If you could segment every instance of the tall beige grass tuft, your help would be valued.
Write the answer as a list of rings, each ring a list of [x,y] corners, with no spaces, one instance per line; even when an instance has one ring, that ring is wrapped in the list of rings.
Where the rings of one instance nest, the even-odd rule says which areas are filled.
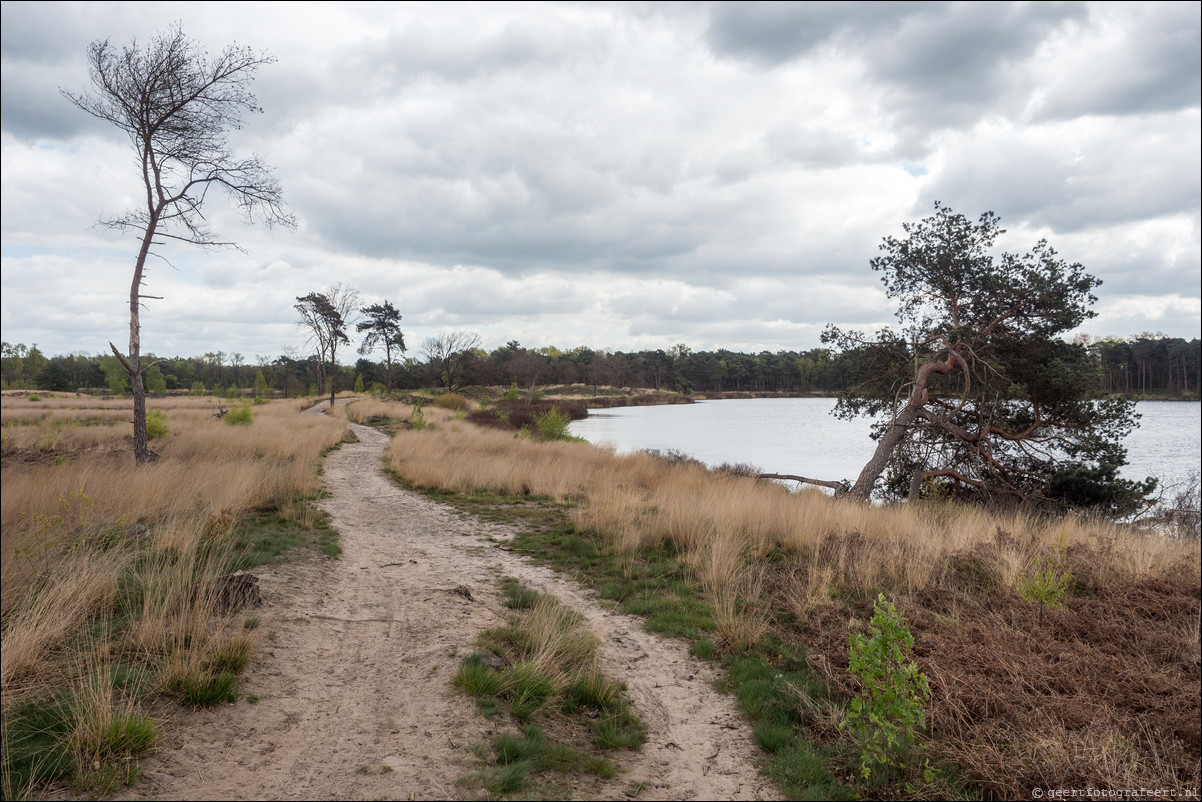
[[[706,596],[713,608],[714,625],[719,645],[730,651],[739,652],[753,648],[771,629],[770,619],[764,603],[764,579],[762,570],[752,567],[745,567],[733,576],[722,586],[707,588]]]
[[[570,675],[596,673],[599,640],[584,626],[582,617],[552,597],[543,595],[539,597],[530,611],[518,624],[520,658],[535,665],[542,673],[563,680]]]
[[[0,687],[6,692],[61,678],[61,670],[55,663],[56,652],[79,636],[90,619],[111,607],[118,588],[118,577],[132,563],[129,555],[119,551],[98,552],[85,548],[72,548],[56,558],[52,571],[44,571],[26,580],[21,594],[13,594],[5,614],[3,648],[0,652]]]

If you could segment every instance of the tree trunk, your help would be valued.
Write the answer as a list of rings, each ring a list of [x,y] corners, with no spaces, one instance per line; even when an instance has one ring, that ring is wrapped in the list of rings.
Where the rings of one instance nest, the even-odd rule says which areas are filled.
[[[873,456],[865,466],[848,494],[862,500],[867,500],[870,496],[876,481],[890,461],[893,452],[903,439],[923,406],[922,402],[916,402],[912,395],[906,406],[894,419],[889,429],[880,439]]]
[[[335,404],[337,368],[333,350],[331,350],[331,368],[329,376],[330,388],[330,404],[331,410]]]
[[[926,383],[933,373],[948,374],[959,357],[951,350],[944,361],[933,359],[922,365],[916,372],[914,387],[905,406],[895,417],[890,427],[879,440],[873,456],[865,466],[848,494],[865,501],[869,499],[876,481],[889,462],[893,452],[900,443],[928,401]]]
[[[146,418],[146,398],[142,371],[138,370],[136,374],[131,374],[131,382],[134,404],[134,445],[136,464],[145,464],[157,460],[159,455],[149,448]]]
[[[135,460],[138,465],[147,464],[158,459],[158,454],[149,448],[147,430],[145,390],[143,379],[143,368],[140,358],[140,290],[143,278],[145,264],[157,225],[157,214],[153,212],[146,228],[136,261],[130,292],[130,330],[128,359],[124,358],[110,342],[110,346],[130,376],[134,405],[133,427]]]

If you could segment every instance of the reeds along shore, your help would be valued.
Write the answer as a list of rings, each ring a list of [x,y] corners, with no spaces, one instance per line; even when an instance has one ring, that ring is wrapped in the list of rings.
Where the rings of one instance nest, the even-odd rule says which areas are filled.
[[[816,490],[791,491],[785,486],[647,454],[620,455],[588,444],[536,441],[452,421],[434,431],[406,432],[394,439],[387,457],[391,468],[416,487],[546,497],[567,503],[579,531],[628,559],[669,543],[711,606],[715,641],[734,654],[768,634],[801,647],[834,688],[852,696],[859,688],[847,672],[848,630],[869,618],[877,592],[891,597],[914,629],[920,665],[930,678],[933,697],[928,722],[934,756],[955,763],[962,777],[992,799],[1024,796],[1034,787],[1198,788],[1199,778],[1201,551],[1198,540],[1139,532],[1103,519],[1051,517],[934,503],[879,507],[836,499]],[[1018,588],[1050,567],[1071,577],[1064,608],[1049,611],[1021,596]],[[837,737],[830,719],[811,721],[817,737]]]

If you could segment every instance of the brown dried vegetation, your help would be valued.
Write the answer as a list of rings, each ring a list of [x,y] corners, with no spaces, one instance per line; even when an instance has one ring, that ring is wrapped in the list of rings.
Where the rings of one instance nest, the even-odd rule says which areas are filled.
[[[1156,578],[1123,577],[1111,570],[1102,582],[1099,569],[1114,544],[1078,545],[1068,551],[1066,566],[1078,580],[1062,610],[1048,610],[1042,617],[1037,605],[1027,601],[998,573],[1007,553],[1026,544],[1000,529],[993,540],[947,556],[942,580],[924,588],[897,594],[896,603],[915,637],[915,659],[929,679],[932,699],[928,720],[933,754],[957,765],[964,778],[993,799],[1027,798],[1033,788],[1160,789],[1198,788],[1200,778],[1200,674],[1198,626],[1202,595],[1198,572],[1182,564]],[[835,597],[824,604],[799,604],[796,589],[824,571],[821,556],[790,574],[778,573],[776,602],[798,614],[788,634],[805,645],[812,664],[824,671],[831,683],[850,695],[858,690],[846,671],[848,617],[868,618],[872,604],[852,588],[836,583]]]

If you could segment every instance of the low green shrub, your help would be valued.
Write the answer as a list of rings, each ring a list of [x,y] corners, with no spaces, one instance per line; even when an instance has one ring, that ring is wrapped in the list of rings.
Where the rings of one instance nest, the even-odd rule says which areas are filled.
[[[568,428],[570,421],[568,414],[557,408],[553,408],[535,417],[535,425],[542,441],[569,441],[578,439],[569,433]]]
[[[230,411],[224,418],[225,422],[230,425],[249,425],[253,423],[254,419],[254,413],[251,404],[247,403],[243,403]]]
[[[921,767],[926,782],[933,780],[933,772],[925,758],[920,767],[911,763],[911,756],[921,749],[916,739],[925,725],[926,707],[931,699],[927,679],[911,659],[914,640],[904,620],[882,594],[878,594],[867,634],[853,631],[849,640],[849,671],[861,681],[862,691],[852,701],[842,727],[850,729],[861,749],[860,775],[867,780],[879,767],[893,767],[908,773]]]
[[[146,421],[147,435],[149,439],[155,439],[164,437],[169,434],[169,430],[165,413],[160,410],[151,410],[147,412]]]
[[[1064,566],[1064,549],[1061,543],[1056,549],[1051,559],[1045,561],[1041,556],[1035,558],[1031,572],[1017,576],[1017,588],[1020,595],[1025,601],[1041,604],[1039,617],[1041,624],[1044,608],[1060,609],[1064,607],[1062,600],[1075,578],[1071,571]]]
[[[410,427],[415,430],[420,430],[425,429],[428,425],[423,412],[421,405],[417,403],[414,407],[409,420]]]

